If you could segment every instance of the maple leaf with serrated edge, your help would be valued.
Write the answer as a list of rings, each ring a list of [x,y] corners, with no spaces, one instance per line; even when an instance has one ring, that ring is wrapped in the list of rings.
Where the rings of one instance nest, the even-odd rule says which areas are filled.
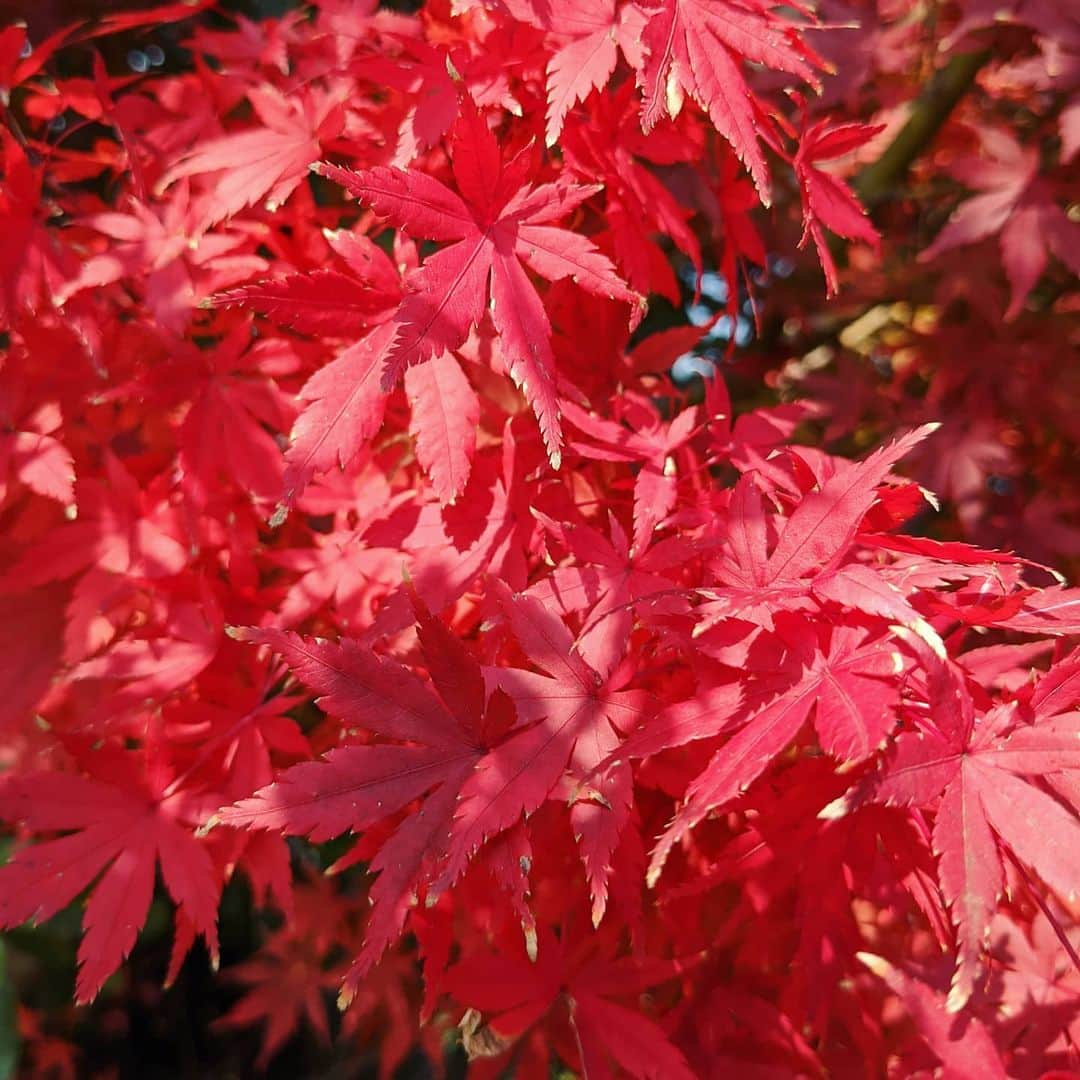
[[[618,9],[615,0],[555,0],[550,10],[550,31],[559,44],[547,63],[547,118],[545,139],[549,148],[558,142],[567,113],[577,103],[585,100],[593,90],[603,90],[615,70],[620,49],[631,63],[638,58],[642,15],[635,5],[627,4]]]
[[[78,262],[71,260],[71,253],[60,248],[46,225],[48,213],[42,203],[42,188],[46,175],[36,154],[23,147],[4,124],[0,129],[0,166],[5,180],[0,190],[0,219],[4,232],[4,242],[0,247],[0,323],[9,327],[19,309],[34,306],[41,295],[52,295],[77,272]]]
[[[791,437],[800,422],[813,414],[813,409],[802,402],[755,409],[735,418],[731,399],[725,380],[718,374],[706,381],[704,407],[707,418],[706,430],[711,444],[710,463],[728,462],[742,473],[755,473],[770,486],[785,490],[791,486],[791,479],[776,451]],[[737,279],[733,263],[730,280]],[[729,307],[729,314],[734,314],[734,307]]]
[[[406,745],[342,745],[330,750],[322,761],[298,764],[284,771],[276,782],[220,812],[212,821],[234,827],[276,830],[321,841],[366,829],[422,798],[421,808],[403,819],[369,865],[379,876],[371,890],[372,909],[362,950],[351,967],[342,990],[342,1001],[351,1000],[361,980],[400,932],[426,866],[443,852],[456,799],[479,761],[512,721],[501,694],[488,708],[481,668],[455,636],[412,594],[422,652],[438,697],[410,669],[374,654],[348,639],[336,644],[277,630],[233,629],[239,639],[270,646],[285,659],[296,676],[318,695],[319,706],[349,725]]]
[[[348,465],[382,426],[387,401],[379,380],[384,357],[395,340],[396,327],[389,317],[401,298],[400,275],[389,256],[364,235],[343,230],[324,234],[332,250],[345,262],[347,273],[330,269],[288,276],[280,281],[265,281],[217,295],[208,303],[214,307],[245,306],[301,331],[347,337],[367,329],[367,333],[309,378],[298,393],[301,409],[291,431],[279,501],[270,523],[279,526],[314,475]]]
[[[265,315],[278,324],[309,334],[340,338],[354,337],[387,319],[401,300],[400,275],[387,254],[364,234],[342,231],[325,233],[328,244],[342,259],[344,268],[323,267],[305,273],[297,272],[278,278],[259,281],[220,293],[205,302],[208,307],[240,306]]]
[[[561,132],[560,149],[565,167],[584,181],[604,183],[604,216],[608,225],[615,259],[631,287],[644,294],[657,293],[679,305],[680,287],[666,253],[656,242],[653,233],[666,234],[691,261],[700,276],[703,268],[699,239],[688,223],[689,214],[650,166],[668,166],[693,160],[701,150],[694,127],[685,132],[672,124],[666,132],[646,137],[641,132],[633,84],[627,82],[617,90],[590,99],[587,124],[576,119]]]
[[[245,993],[229,1010],[215,1021],[216,1028],[242,1027],[262,1022],[264,1026],[260,1051],[255,1062],[263,1070],[305,1018],[321,1042],[328,1045],[330,1041],[324,992],[333,989],[339,977],[334,971],[323,970],[310,956],[305,941],[295,944],[279,930],[255,957],[231,968],[226,973],[227,980],[246,986]]]
[[[622,1072],[639,1080],[690,1080],[694,1075],[680,1051],[656,1022],[610,998],[638,994],[681,973],[676,961],[611,956],[610,934],[606,940],[569,943],[545,928],[540,932],[536,959],[526,958],[518,944],[497,954],[485,952],[463,957],[447,974],[445,988],[459,1000],[488,1015],[487,1025],[499,1041],[517,1038],[551,1012],[562,997],[567,1008],[567,1020],[574,1033],[583,1074],[592,1077],[611,1077],[608,1061],[614,1061]]]
[[[489,753],[462,787],[447,848],[446,865],[433,887],[439,893],[459,877],[471,855],[488,837],[505,830],[536,809],[550,796],[571,764],[568,795],[573,803],[570,814],[581,848],[593,897],[593,919],[598,924],[605,910],[611,856],[630,814],[632,796],[630,772],[624,763],[598,768],[616,747],[620,731],[637,724],[646,707],[640,693],[612,689],[581,657],[564,622],[533,597],[512,594],[500,581],[491,582],[502,612],[523,650],[541,672],[501,667],[486,670],[488,684],[504,692],[514,703],[522,730],[517,730]]]
[[[405,372],[405,392],[411,408],[410,432],[414,437],[418,461],[428,475],[441,502],[450,504],[463,492],[469,477],[471,460],[476,446],[476,430],[480,413],[480,402],[459,363],[450,352],[436,354],[408,367]]]
[[[776,607],[801,607],[812,589],[823,587],[822,597],[858,607],[869,606],[872,613],[886,612],[907,622],[910,611],[901,594],[883,582],[878,590],[860,569],[843,566],[861,522],[879,497],[878,488],[888,477],[894,464],[940,425],[929,424],[913,430],[874,452],[863,462],[845,464],[813,490],[807,492],[783,524],[776,544],[769,553],[769,522],[753,474],[745,474],[736,485],[731,499],[727,537],[722,554],[709,565],[720,585],[699,590],[709,601],[698,609],[701,620],[695,633],[701,633],[725,618],[751,617],[769,626]]]
[[[401,121],[392,164],[405,168],[422,152],[436,145],[452,124],[458,112],[458,99],[454,80],[449,72],[455,71],[452,58],[445,48],[437,48],[418,38],[402,36],[399,42],[403,51],[392,58],[374,55],[365,57],[358,66],[358,72],[381,89],[386,86],[404,92],[412,103]]]
[[[998,1014],[1006,1016],[1007,1031],[1004,1044],[1037,1058],[1057,1039],[1063,1027],[1076,1031],[1077,1017],[1076,1003],[1080,982],[1080,975],[1063,946],[1062,936],[1074,951],[1080,940],[1080,928],[1074,924],[1064,928],[1043,913],[1036,914],[1027,930],[1019,918],[1000,913],[993,920],[989,953],[1001,968],[1001,1002]]]
[[[637,75],[642,95],[641,121],[644,132],[649,133],[664,116],[678,116],[684,92],[696,101],[748,170],[765,206],[770,203],[768,170],[757,134],[767,122],[740,68],[742,62],[756,63],[771,70],[797,76],[810,85],[816,85],[813,55],[797,34],[796,27],[759,0],[746,0],[738,5],[712,0],[666,0],[656,7],[640,4],[648,19],[642,35],[645,57]]]
[[[722,225],[723,248],[719,267],[729,285],[726,307],[726,312],[734,324],[739,315],[739,289],[730,286],[741,281],[749,298],[753,304],[753,280],[749,274],[750,264],[765,266],[768,261],[765,246],[752,217],[758,201],[753,184],[740,174],[739,163],[734,153],[726,153],[722,158],[719,166],[721,179],[717,192],[717,214]],[[711,380],[711,385],[720,385],[723,380],[718,376]],[[735,340],[733,335],[728,348],[734,348]]]
[[[961,1020],[950,1014],[942,995],[931,986],[877,955],[863,952],[856,955],[862,964],[882,980],[900,1000],[911,1019],[918,1033],[943,1066],[942,1076],[985,1078],[989,1080],[1005,1080],[1007,1073],[990,1031],[977,1017],[966,1017]]]
[[[583,657],[597,672],[610,673],[623,655],[637,609],[667,613],[688,609],[687,593],[665,574],[677,572],[698,550],[697,545],[681,537],[671,537],[641,551],[631,550],[630,541],[613,515],[609,518],[610,541],[584,522],[557,522],[534,508],[534,515],[550,534],[568,548],[575,562],[557,568],[530,586],[528,593],[564,614],[589,612],[576,644]]]
[[[884,640],[856,627],[833,626],[822,643],[812,625],[795,618],[781,628],[792,641],[792,651],[801,670],[792,685],[750,715],[736,733],[713,756],[708,765],[687,787],[685,800],[654,849],[648,873],[649,885],[655,884],[673,846],[712,811],[728,803],[746,789],[793,740],[813,710],[815,730],[822,748],[840,761],[862,761],[881,745],[894,725],[896,660]],[[682,723],[672,726],[662,747],[674,746],[717,730],[698,720],[694,727]],[[719,687],[721,707],[711,713],[727,725],[725,712],[734,688]],[[663,748],[653,741],[650,752]]]
[[[1073,713],[1027,725],[1018,722],[1014,705],[997,706],[979,714],[960,668],[940,656],[934,645],[907,630],[899,631],[918,656],[926,672],[929,718],[918,731],[903,732],[894,742],[879,770],[821,813],[834,817],[869,801],[936,811],[932,845],[938,858],[939,881],[958,934],[958,961],[948,1000],[949,1011],[961,1010],[975,991],[991,922],[1005,881],[1000,845],[1031,866],[1052,889],[1069,898],[1080,893],[1080,872],[1074,854],[1080,847],[1080,820],[1037,782],[1052,773],[1074,778],[1080,769],[1080,714]]]
[[[209,853],[183,823],[184,792],[170,794],[167,787],[148,788],[143,770],[128,757],[101,750],[88,756],[96,772],[89,776],[53,772],[11,777],[0,784],[0,819],[21,823],[36,833],[64,831],[66,835],[21,848],[0,871],[0,926],[11,928],[30,920],[38,922],[52,917],[91,885],[83,919],[84,933],[78,950],[77,1001],[91,1001],[130,951],[151,907],[156,865],[160,868],[167,892],[178,905],[178,911],[206,941],[215,965],[217,961],[216,915],[220,885]]]
[[[540,296],[525,271],[526,266],[551,282],[569,277],[588,292],[632,305],[632,328],[640,320],[644,301],[621,281],[610,262],[585,236],[547,224],[570,213],[599,189],[559,180],[533,187],[527,182],[535,167],[529,146],[505,162],[484,116],[468,104],[455,124],[452,142],[453,172],[460,196],[424,172],[381,167],[357,172],[327,164],[317,166],[321,175],[337,182],[381,216],[411,235],[447,243],[408,278],[408,291],[397,314],[398,332],[384,359],[383,388],[393,387],[407,366],[462,345],[472,327],[480,323],[490,300],[491,315],[509,372],[533,406],[553,466],[560,464],[562,443],[551,326]]]
[[[1059,661],[1037,681],[1024,701],[1035,720],[1050,718],[1080,707],[1080,648],[1077,648]]]
[[[201,209],[204,225],[216,223],[263,199],[272,210],[284,202],[307,174],[310,164],[318,158],[322,143],[339,135],[345,122],[341,101],[317,89],[307,88],[289,97],[266,84],[248,90],[246,95],[261,125],[253,129],[226,134],[197,145],[158,181],[159,193],[179,179],[214,174],[217,182],[208,187]]]
[[[271,519],[272,527],[281,524],[298,497],[316,474],[347,466],[382,426],[387,400],[380,381],[382,364],[395,338],[396,324],[390,321],[380,325],[312,375],[299,392],[301,409],[292,429],[283,479],[283,495]]]
[[[217,295],[205,305],[214,307],[241,306],[267,316],[276,323],[305,333],[335,337],[349,337],[361,333],[387,311],[387,301],[352,276],[333,269],[317,269],[307,273],[296,273],[243,286]]]
[[[283,496],[271,522],[278,525],[312,476],[336,465],[344,468],[382,425],[387,400],[379,381],[382,363],[395,338],[395,326],[388,321],[401,298],[400,274],[384,251],[362,234],[341,231],[326,234],[327,240],[348,266],[348,272],[324,269],[257,283],[214,296],[208,306],[243,306],[265,314],[280,324],[308,333],[345,337],[377,327],[310,378],[299,393],[306,407],[294,426],[287,455]],[[451,503],[463,491],[469,475],[480,404],[458,361],[448,352],[432,356],[406,369],[405,390],[412,412],[410,431],[415,440],[418,460],[430,478],[441,503]]]
[[[57,303],[66,304],[79,293],[100,288],[125,278],[141,280],[147,306],[160,324],[178,335],[184,332],[198,303],[209,293],[266,269],[266,263],[260,256],[238,252],[245,239],[242,234],[222,230],[202,235],[187,183],[176,186],[167,199],[151,204],[131,198],[126,213],[110,210],[89,215],[83,222],[109,240],[107,251],[82,260],[78,271],[53,293]]]
[[[592,414],[568,401],[563,407],[566,418],[589,438],[590,442],[574,441],[572,447],[586,458],[642,463],[634,481],[634,526],[632,551],[641,552],[647,547],[653,532],[674,508],[677,497],[679,473],[673,456],[696,432],[700,415],[696,408],[687,408],[666,424],[650,402],[628,400],[624,412],[632,428]]]
[[[765,583],[788,580],[834,567],[841,558],[854,536],[863,517],[878,498],[877,487],[885,481],[894,465],[921,441],[938,429],[939,424],[931,423],[909,431],[873,453],[861,462],[842,464],[833,476],[817,489],[806,494],[789,518],[764,568]]]
[[[212,349],[191,349],[184,354],[191,404],[178,433],[178,467],[184,477],[187,495],[202,508],[221,481],[222,473],[230,474],[237,485],[255,500],[272,505],[282,488],[281,453],[266,427],[280,430],[289,426],[293,416],[291,406],[274,381],[263,373],[278,358],[290,356],[283,343],[271,339],[253,343],[248,325],[241,321]]]
[[[1022,610],[999,624],[1002,628],[1015,630],[1026,633],[1060,635],[1080,633],[1080,588],[1054,585],[1026,598]]]
[[[305,1018],[320,1041],[330,1044],[325,993],[340,981],[340,963],[327,964],[340,938],[347,933],[349,910],[342,897],[331,889],[331,878],[316,877],[296,888],[296,906],[292,919],[272,933],[254,956],[223,971],[226,981],[246,987],[244,995],[224,1014],[213,1022],[218,1030],[263,1024],[261,1048],[256,1062],[263,1070]]]
[[[162,499],[159,484],[143,491],[117,457],[106,451],[102,477],[79,482],[76,487],[80,516],[76,521],[54,531],[21,558],[0,579],[2,587],[27,587],[65,579],[94,565],[112,573],[156,579],[180,573],[190,556],[181,541],[182,531],[175,509]]]
[[[800,248],[812,238],[825,274],[828,295],[834,295],[838,290],[837,270],[821,226],[846,239],[864,241],[877,251],[880,246],[880,237],[850,189],[843,180],[817,167],[817,162],[831,160],[846,155],[864,144],[883,129],[883,125],[869,125],[854,123],[834,126],[825,120],[810,125],[802,134],[793,160],[793,164],[803,203],[803,234],[799,243]]]

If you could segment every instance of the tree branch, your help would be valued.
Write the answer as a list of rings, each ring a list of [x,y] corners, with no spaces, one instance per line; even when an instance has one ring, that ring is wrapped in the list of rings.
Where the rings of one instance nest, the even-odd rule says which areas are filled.
[[[933,75],[922,94],[915,101],[908,120],[889,146],[877,160],[860,171],[854,181],[854,188],[864,205],[871,209],[891,195],[913,163],[929,145],[973,82],[978,72],[991,56],[991,49],[957,54]]]

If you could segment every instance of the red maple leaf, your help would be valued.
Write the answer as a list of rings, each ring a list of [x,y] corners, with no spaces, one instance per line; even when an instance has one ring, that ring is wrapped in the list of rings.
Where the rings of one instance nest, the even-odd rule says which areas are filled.
[[[206,302],[208,307],[240,306],[268,316],[275,323],[309,334],[337,338],[351,338],[386,320],[401,299],[400,274],[387,254],[363,233],[340,230],[325,235],[329,246],[342,259],[343,269],[323,267],[304,273],[291,273],[279,278],[260,281],[218,294]]]
[[[465,489],[476,444],[476,429],[480,413],[480,402],[461,366],[451,353],[443,351],[406,368],[404,379],[406,395],[411,407],[410,431],[414,438],[418,460],[431,480],[437,496],[444,503],[453,502]]]
[[[705,816],[740,795],[795,738],[813,710],[814,727],[822,748],[840,760],[860,761],[878,748],[894,725],[896,661],[881,638],[873,638],[857,628],[834,627],[826,642],[818,642],[811,626],[796,620],[781,627],[792,642],[791,662],[798,672],[792,684],[750,715],[735,733],[713,756],[706,768],[689,784],[685,800],[655,848],[648,874],[650,883],[657,881],[670,851]],[[717,730],[700,707],[687,725],[682,714],[669,720],[663,741],[643,732],[650,753],[712,734]],[[706,697],[704,703],[725,728],[741,717],[733,709],[731,686],[717,687],[719,708]]]
[[[527,593],[564,614],[589,612],[576,645],[586,660],[596,671],[611,672],[623,655],[637,612],[666,612],[687,610],[687,590],[680,589],[671,576],[697,552],[696,546],[682,537],[671,537],[641,551],[631,548],[630,541],[613,515],[609,522],[611,541],[585,523],[557,523],[539,511],[533,511],[549,533],[569,549],[574,561],[558,567],[531,586]]]
[[[458,96],[451,70],[460,78],[461,74],[446,50],[415,38],[402,36],[400,40],[402,52],[392,58],[378,54],[364,58],[357,66],[359,73],[380,87],[387,86],[409,95],[410,105],[400,124],[393,164],[405,168],[422,152],[436,145],[453,123],[458,113]]]
[[[699,275],[702,269],[702,255],[698,238],[688,222],[688,213],[650,165],[660,167],[693,160],[700,152],[700,137],[696,128],[686,124],[686,132],[669,124],[669,130],[644,137],[640,129],[631,83],[591,101],[587,123],[573,123],[562,131],[560,148],[567,167],[585,182],[604,182],[604,214],[616,260],[631,286],[643,294],[658,293],[679,304],[679,285],[666,252],[654,241],[653,232],[668,235],[691,260]],[[628,4],[623,12],[636,10]]]
[[[834,295],[838,289],[837,271],[821,226],[849,240],[863,240],[876,250],[880,247],[879,235],[845,181],[817,167],[817,163],[841,157],[855,150],[881,131],[883,127],[855,123],[832,126],[826,119],[807,126],[801,135],[793,162],[802,197],[804,230],[800,246],[812,238],[825,274],[828,295]]]
[[[963,158],[954,163],[949,171],[965,185],[979,193],[961,203],[931,244],[918,257],[925,262],[946,251],[998,234],[1004,269],[1011,287],[1011,301],[1004,318],[1015,319],[1046,267],[1051,252],[1074,273],[1080,273],[1080,224],[1071,219],[1057,202],[1053,185],[1040,175],[1038,148],[1024,148],[1005,131],[988,129],[981,132],[984,155]]]
[[[160,485],[154,484],[144,491],[116,456],[106,452],[102,477],[78,482],[76,489],[81,518],[55,530],[11,567],[3,580],[6,585],[24,587],[65,579],[92,566],[114,573],[153,579],[176,574],[189,562],[190,554],[183,542],[183,531],[176,509],[161,498]]]
[[[478,1015],[468,1029],[466,1046],[502,1050],[548,1015],[547,1038],[561,1048],[561,1026],[569,1024],[584,1075],[610,1077],[610,1060],[635,1080],[688,1080],[695,1075],[657,1022],[611,999],[639,993],[680,973],[678,963],[655,960],[640,963],[630,957],[614,957],[610,940],[586,941],[573,945],[546,930],[541,933],[535,960],[530,960],[521,948],[519,937],[499,954],[485,952],[465,957],[447,973],[445,988],[458,1000],[487,1015],[482,1026]]]
[[[62,419],[59,408],[53,403],[28,401],[27,388],[18,384],[5,372],[0,377],[0,505],[7,496],[9,474],[38,494],[68,505],[74,502],[74,462],[69,452],[53,433],[61,426]]]
[[[546,144],[550,147],[558,142],[566,115],[575,104],[585,100],[592,91],[604,88],[614,72],[620,49],[630,62],[640,61],[640,36],[644,17],[635,4],[627,4],[619,8],[615,0],[553,0],[548,15],[548,25],[557,47],[547,63],[547,102]]]
[[[332,249],[346,262],[348,270],[318,269],[227,291],[211,299],[212,306],[244,306],[267,315],[277,322],[308,333],[339,338],[370,331],[313,375],[298,394],[304,407],[293,428],[285,460],[284,492],[271,523],[278,525],[314,474],[349,464],[382,424],[387,403],[380,369],[395,339],[396,326],[389,320],[401,298],[400,274],[383,250],[362,234],[340,231],[327,236]],[[455,356],[447,352],[432,355],[405,370],[405,390],[412,412],[410,428],[415,440],[417,456],[442,503],[452,502],[462,493],[469,475],[479,411],[478,399]]]
[[[769,204],[769,176],[758,135],[768,124],[740,68],[743,61],[799,77],[809,84],[816,84],[812,55],[791,24],[760,0],[748,0],[737,5],[713,0],[666,0],[657,6],[640,4],[648,18],[642,37],[645,59],[638,71],[638,83],[642,92],[642,127],[648,134],[665,114],[674,117],[680,112],[684,92],[696,101],[748,169],[763,202]]]
[[[1007,1017],[1009,1036],[1002,1042],[1038,1061],[1062,1036],[1064,1027],[1067,1039],[1074,1040],[1080,1033],[1080,1021],[1076,1006],[1080,990],[1080,975],[1062,941],[1063,935],[1073,953],[1080,942],[1080,929],[1074,925],[1066,929],[1040,913],[1034,917],[1028,934],[1021,923],[1001,913],[994,918],[990,938],[989,953],[1001,968],[1001,1006]]]
[[[46,175],[35,154],[29,153],[10,133],[6,126],[0,127],[0,144],[3,154],[1,165],[3,180],[0,190],[0,227],[3,231],[4,242],[0,247],[0,322],[9,327],[20,309],[35,308],[42,296],[53,296],[71,276],[78,263],[71,260],[72,252],[62,250],[46,225],[48,212],[42,201],[42,186]]]
[[[305,1018],[321,1042],[329,1044],[330,1035],[324,991],[332,990],[341,978],[340,966],[327,964],[338,941],[348,936],[348,909],[342,898],[331,890],[326,877],[308,881],[295,890],[295,909],[291,918],[270,936],[253,957],[224,971],[225,980],[247,987],[243,996],[214,1023],[217,1028],[234,1028],[260,1023],[264,1024],[257,1066],[264,1069]]]
[[[876,614],[886,614],[903,622],[911,613],[901,596],[884,581],[875,587],[873,577],[858,566],[844,566],[860,524],[879,496],[879,487],[888,477],[892,466],[937,427],[926,424],[878,450],[861,463],[847,463],[805,495],[781,527],[774,547],[769,551],[770,516],[766,514],[753,474],[744,474],[732,493],[727,534],[719,557],[710,566],[722,586],[700,590],[711,601],[701,607],[700,633],[723,618],[752,617],[769,626],[775,607],[802,607],[810,590],[824,590],[821,597]]]
[[[676,505],[679,473],[673,454],[695,434],[699,419],[697,408],[686,409],[669,422],[665,422],[650,403],[626,396],[623,402],[623,414],[631,427],[598,417],[569,402],[564,403],[564,411],[573,425],[587,435],[589,441],[575,440],[572,447],[584,457],[601,460],[641,463],[634,482],[634,514],[633,551],[642,552],[648,545],[654,530],[660,527]]]
[[[105,211],[87,216],[83,224],[110,239],[108,249],[85,260],[78,271],[55,295],[61,305],[83,290],[100,288],[124,277],[140,276],[147,306],[161,325],[179,335],[185,330],[197,307],[209,294],[255,272],[265,270],[265,261],[258,256],[235,251],[244,241],[244,236],[221,231],[205,234],[194,219],[194,212],[186,183],[173,190],[167,200],[151,205],[132,199],[127,212]]]
[[[31,919],[36,922],[52,917],[95,881],[84,911],[84,934],[78,953],[77,1000],[89,1002],[129,953],[148,914],[158,864],[168,893],[178,905],[178,918],[185,918],[205,940],[217,964],[216,919],[219,883],[209,854],[184,822],[188,814],[183,790],[168,794],[167,777],[144,773],[140,757],[100,750],[85,756],[93,771],[87,776],[54,772],[8,778],[0,787],[0,819],[22,823],[36,833],[64,831],[67,835],[20,849],[0,872],[0,925],[11,928]]]
[[[212,492],[220,488],[222,473],[231,475],[239,489],[261,502],[272,502],[282,489],[281,453],[266,427],[279,431],[288,426],[294,412],[274,381],[264,373],[284,361],[286,366],[292,358],[287,344],[272,339],[252,343],[249,326],[239,322],[214,348],[183,350],[190,405],[178,435],[178,464],[185,477],[187,493],[194,503],[204,507]]]
[[[320,706],[346,723],[393,742],[336,746],[321,761],[296,765],[282,773],[277,781],[218,814],[215,820],[232,827],[270,829],[323,841],[347,832],[360,832],[423,798],[421,809],[404,818],[369,865],[380,876],[371,890],[373,908],[363,948],[351,968],[341,995],[349,1001],[363,977],[399,933],[415,893],[424,880],[423,871],[444,851],[456,801],[479,760],[503,732],[509,719],[497,700],[488,708],[480,668],[460,641],[413,596],[423,654],[438,697],[407,667],[379,657],[347,639],[338,644],[307,639],[279,630],[233,630],[241,640],[269,644],[317,696]]]
[[[933,987],[879,956],[864,952],[857,955],[867,968],[884,981],[891,991],[896,994],[913,1022],[918,1033],[943,1066],[942,1075],[985,1077],[989,1080],[1005,1080],[1007,1073],[990,1031],[976,1017],[966,1017],[959,1021],[949,1011],[942,995]]]
[[[566,794],[572,805],[570,814],[581,848],[593,897],[593,918],[598,924],[605,910],[612,853],[629,818],[632,800],[631,776],[625,763],[599,768],[619,743],[619,732],[636,725],[646,706],[640,693],[617,689],[617,680],[605,680],[583,660],[566,625],[536,598],[513,594],[499,582],[492,584],[503,613],[523,650],[540,672],[502,666],[488,671],[489,682],[514,701],[521,730],[515,731],[489,752],[462,786],[448,848],[446,866],[435,885],[436,892],[453,882],[485,839],[508,828],[538,808],[557,787],[570,765]]]
[[[261,125],[255,129],[222,135],[197,146],[166,173],[157,186],[160,192],[181,178],[214,174],[215,182],[207,187],[205,201],[200,205],[202,223],[207,226],[231,216],[263,199],[272,210],[284,202],[307,174],[310,164],[318,158],[322,143],[340,134],[344,121],[341,103],[334,95],[312,88],[288,97],[266,84],[247,90],[247,97]]]
[[[1072,813],[1039,782],[1053,773],[1075,778],[1080,767],[1080,715],[1073,713],[1027,725],[1018,722],[1014,706],[998,706],[980,713],[961,672],[915,634],[904,633],[926,668],[928,713],[918,729],[897,737],[879,771],[823,813],[840,814],[869,801],[936,811],[932,843],[937,854],[940,884],[958,932],[959,958],[949,997],[949,1010],[961,1010],[975,989],[991,923],[1004,882],[1001,846],[1035,869],[1050,887],[1067,897],[1080,893],[1080,876],[1074,856],[1080,841],[1080,826],[1074,805]]]
[[[386,352],[382,386],[392,387],[407,366],[462,345],[471,327],[480,324],[489,303],[508,371],[533,405],[553,466],[561,461],[561,437],[551,326],[540,297],[525,271],[526,266],[551,282],[570,277],[584,290],[632,304],[636,326],[643,300],[623,283],[608,260],[583,235],[547,224],[571,212],[599,189],[558,181],[531,187],[527,182],[535,167],[529,147],[506,163],[484,116],[473,107],[465,107],[453,131],[453,171],[460,195],[425,173],[389,168],[354,171],[324,164],[318,169],[410,235],[448,243],[408,278],[409,290],[397,314],[397,336]]]

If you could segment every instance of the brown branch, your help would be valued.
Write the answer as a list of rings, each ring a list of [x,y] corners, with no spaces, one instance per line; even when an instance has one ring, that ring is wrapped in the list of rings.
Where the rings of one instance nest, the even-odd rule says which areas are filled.
[[[978,72],[991,56],[991,49],[957,54],[932,76],[923,92],[914,103],[907,121],[883,154],[856,176],[853,186],[861,201],[870,209],[888,198],[902,181],[915,160],[926,150],[959,102],[972,85]]]

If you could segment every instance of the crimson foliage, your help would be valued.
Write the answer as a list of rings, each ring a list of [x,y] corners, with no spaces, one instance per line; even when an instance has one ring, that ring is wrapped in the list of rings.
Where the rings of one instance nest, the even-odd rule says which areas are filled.
[[[377,1049],[387,1075],[420,1043],[438,1066],[442,1033],[456,1026],[475,1075],[547,1076],[553,1059],[587,1077],[1033,1075],[1076,1067],[1080,821],[1080,594],[1042,564],[1078,554],[1069,462],[1077,441],[1072,280],[1080,246],[1064,173],[1080,146],[1080,27],[1063,5],[955,3],[930,15],[908,5],[781,7],[755,0],[435,2],[411,16],[348,0],[320,0],[275,19],[226,18],[202,2],[105,17],[29,45],[21,25],[0,31],[2,102],[0,456],[1,817],[17,835],[0,877],[0,925],[44,921],[83,898],[75,1000],[111,994],[155,902],[175,912],[169,985],[197,941],[217,967],[220,893],[238,873],[281,919],[252,956],[227,958],[221,978],[246,989],[217,1027],[265,1023],[259,1066],[268,1066],[301,1022],[330,1038],[324,990],[339,990],[336,1038]],[[47,1014],[21,1017],[31,1061],[65,1060]],[[850,177],[887,227],[882,241],[846,179]],[[813,243],[825,285],[796,250]]]

